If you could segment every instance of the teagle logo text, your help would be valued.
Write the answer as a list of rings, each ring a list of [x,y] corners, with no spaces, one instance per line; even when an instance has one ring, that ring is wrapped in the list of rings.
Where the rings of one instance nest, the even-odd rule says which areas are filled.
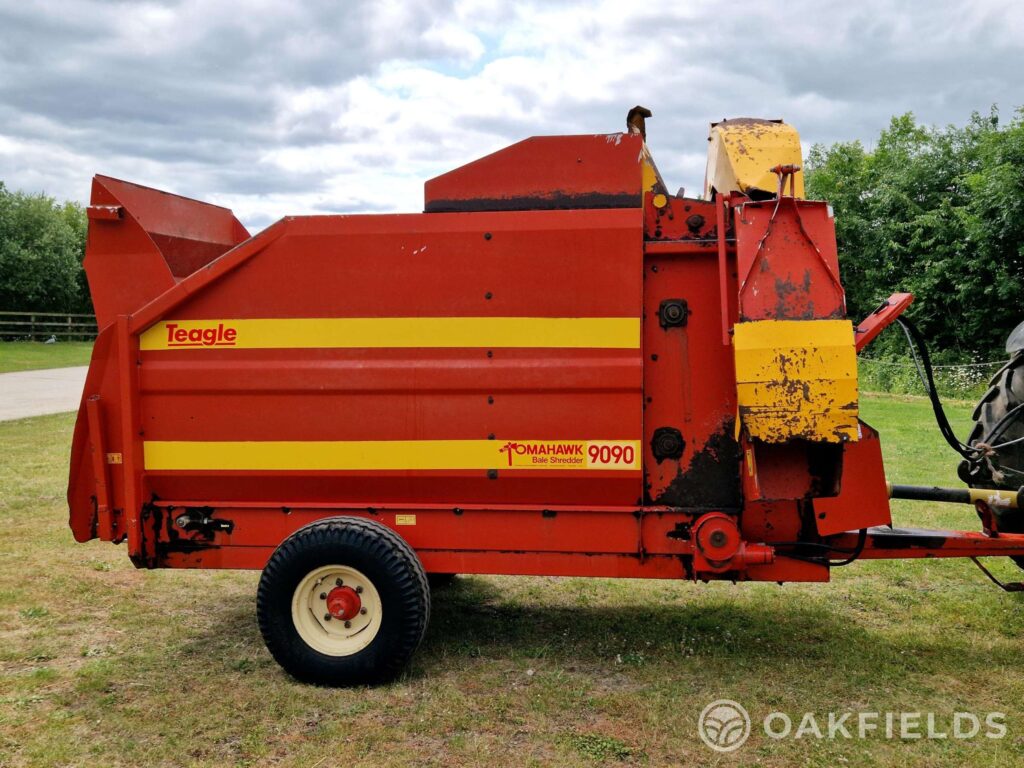
[[[232,327],[225,327],[224,323],[219,323],[214,327],[182,329],[177,323],[167,323],[167,347],[202,347],[235,346],[237,338],[237,329]]]

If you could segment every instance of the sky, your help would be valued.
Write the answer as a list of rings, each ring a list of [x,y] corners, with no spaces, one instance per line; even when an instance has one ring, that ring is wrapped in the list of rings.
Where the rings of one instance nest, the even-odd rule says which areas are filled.
[[[87,203],[91,175],[102,173],[230,207],[253,232],[287,214],[421,211],[423,181],[530,135],[615,132],[624,129],[626,111],[637,103],[652,109],[647,140],[668,186],[697,194],[702,183],[708,122],[739,116],[782,118],[799,129],[805,145],[858,139],[870,145],[893,115],[911,111],[926,124],[964,123],[974,110],[986,113],[995,103],[1006,120],[1024,100],[1024,3],[1014,0],[974,0],[970,2],[776,1],[637,3],[614,2],[453,0],[272,0],[124,2],[0,0],[0,180],[9,188]]]

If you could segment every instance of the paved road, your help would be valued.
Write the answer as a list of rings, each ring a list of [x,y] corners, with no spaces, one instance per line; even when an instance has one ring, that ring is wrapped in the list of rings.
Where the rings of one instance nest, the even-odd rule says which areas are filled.
[[[78,410],[88,366],[73,367],[27,371],[0,374],[0,422],[34,416]]]

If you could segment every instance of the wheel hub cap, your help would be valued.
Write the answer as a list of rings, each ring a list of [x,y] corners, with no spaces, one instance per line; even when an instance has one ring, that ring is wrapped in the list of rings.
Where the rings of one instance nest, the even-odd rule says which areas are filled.
[[[370,644],[381,628],[383,613],[381,597],[373,583],[365,574],[350,566],[342,564],[332,564],[315,568],[299,581],[292,598],[292,620],[299,637],[314,650],[327,655],[339,657],[356,653]]]
[[[346,586],[334,587],[328,594],[326,601],[328,613],[336,619],[345,621],[354,618],[360,611],[362,603],[358,593],[350,587]]]

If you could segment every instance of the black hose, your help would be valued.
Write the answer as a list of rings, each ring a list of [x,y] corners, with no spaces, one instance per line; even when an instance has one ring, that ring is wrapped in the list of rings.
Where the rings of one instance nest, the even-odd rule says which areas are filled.
[[[859,532],[857,543],[853,552],[847,559],[840,561],[830,562],[828,564],[830,568],[845,566],[854,562],[860,557],[866,544],[867,534],[867,528],[862,528]]]
[[[921,333],[910,320],[903,318],[896,318],[906,335],[916,368],[929,397],[940,432],[951,447],[972,465],[980,464],[984,460],[985,454],[977,445],[966,445],[957,438],[945,414],[934,383],[933,372],[927,346]],[[1001,418],[979,442],[986,444],[988,453],[1018,442],[1017,440],[1002,444],[992,445],[993,441],[999,438],[1009,425],[1024,412],[1024,403],[1019,403],[1004,414]],[[919,365],[917,353],[918,349],[922,358]],[[1006,468],[1016,474],[1024,474],[1018,471]]]
[[[975,453],[970,447],[963,444],[956,436],[945,413],[935,386],[932,366],[926,343],[921,333],[909,319],[897,318],[897,322],[901,325],[908,338],[912,354],[916,348],[920,353],[924,371],[922,379],[928,394],[939,430],[946,441],[952,448],[964,458],[970,461],[975,459]],[[919,375],[922,371],[918,367]],[[917,360],[915,353],[915,365]]]
[[[840,548],[818,542],[778,542],[771,545],[777,547],[791,545],[802,547],[811,547],[828,550],[825,554],[820,556],[809,556],[788,552],[780,552],[780,555],[803,561],[835,567],[847,565],[858,559],[862,553],[866,544],[867,534],[867,528],[859,529],[858,540],[853,549]],[[839,561],[831,561],[827,555],[831,553],[849,554],[847,559]]]

